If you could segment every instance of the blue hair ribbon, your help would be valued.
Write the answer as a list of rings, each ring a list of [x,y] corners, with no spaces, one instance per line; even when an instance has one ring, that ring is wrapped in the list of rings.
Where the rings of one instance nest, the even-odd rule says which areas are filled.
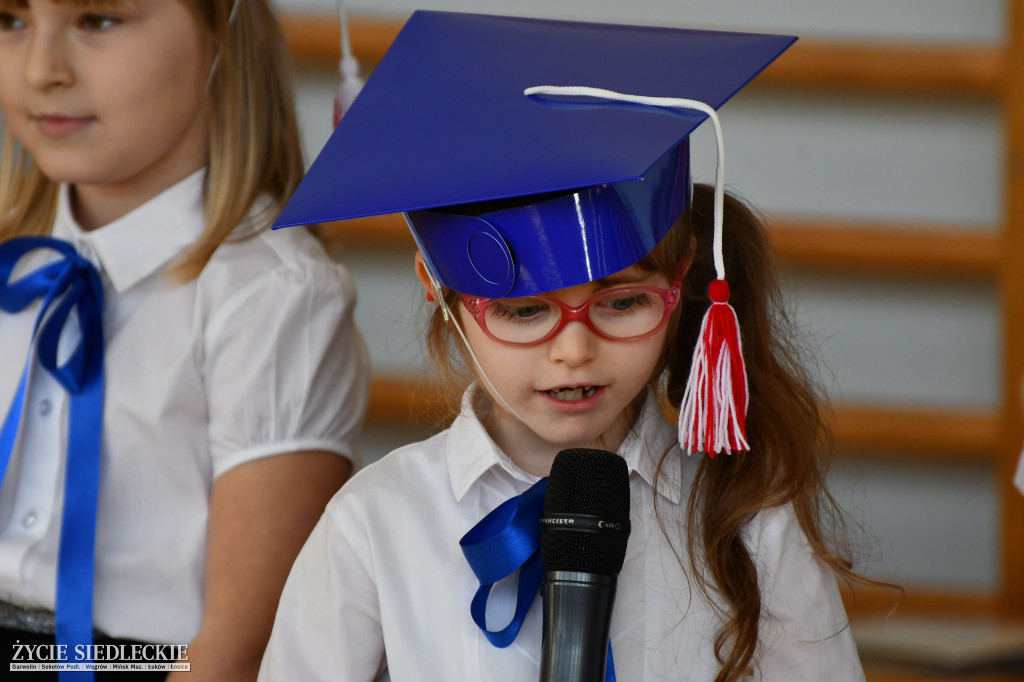
[[[509,646],[517,637],[527,614],[539,591],[543,576],[540,547],[541,531],[540,521],[548,479],[542,478],[521,495],[510,498],[493,510],[464,535],[460,541],[460,546],[467,561],[480,583],[472,601],[470,611],[474,622],[493,646],[501,648]],[[494,584],[512,574],[519,569],[516,609],[512,619],[502,630],[488,630],[486,623],[486,602]],[[611,646],[609,641],[605,682],[615,682],[615,677]]]
[[[55,611],[57,643],[73,647],[92,644],[93,583],[104,387],[103,376],[104,339],[102,326],[103,290],[98,271],[67,242],[47,237],[19,237],[0,244],[0,310],[15,314],[42,297],[33,331],[35,359],[69,394],[69,417],[64,498],[58,560]],[[0,481],[4,475],[15,445],[27,396],[27,376],[34,354],[31,348],[16,394],[0,431]],[[9,281],[14,268],[21,257],[36,249],[54,250],[62,257],[13,282]],[[73,310],[76,316],[81,335],[78,345],[62,364],[58,363],[58,348],[61,334]],[[72,679],[93,680],[93,671],[59,671],[61,682]]]

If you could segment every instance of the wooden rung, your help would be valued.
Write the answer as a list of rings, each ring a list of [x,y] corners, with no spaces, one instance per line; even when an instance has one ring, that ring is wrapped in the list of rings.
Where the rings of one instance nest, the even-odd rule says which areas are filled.
[[[1002,456],[1001,542],[1003,586],[1000,594],[1004,611],[1024,619],[1024,499],[1012,484],[1015,465],[1024,437],[1024,398],[1021,391],[1021,380],[1024,375],[1024,0],[1009,0],[1005,5],[1008,16],[1006,35],[1009,42],[1007,73],[1014,75],[1008,81],[1003,105],[1005,137],[1003,147],[1005,178],[1003,190],[1005,219],[1007,227],[1004,246],[1007,262],[1001,284],[1002,359],[1000,372],[1003,378],[1002,409],[1006,416],[1000,449]]]
[[[793,267],[817,268],[855,273],[992,279],[998,274],[1000,262],[1000,238],[994,231],[981,228],[944,228],[884,226],[866,226],[834,221],[776,220],[770,226],[782,260]],[[398,213],[329,223],[324,226],[324,232],[331,249],[343,258],[345,248],[413,248],[413,242],[404,221]]]
[[[406,376],[402,377],[382,375],[378,374],[372,378],[367,413],[367,423],[375,425],[399,423],[421,428],[437,427],[449,416],[453,415],[457,408],[460,396],[451,393],[446,389],[427,379]]]
[[[928,410],[844,405],[836,408],[831,422],[838,449],[844,452],[861,452],[883,456],[896,455],[900,458],[957,461],[994,461],[998,433],[998,419],[994,414],[977,410]],[[455,411],[460,396],[445,392],[427,379],[378,375],[372,380],[367,420],[376,424],[401,423],[422,427],[435,427]]]
[[[401,214],[385,214],[326,223],[322,224],[321,235],[328,244],[328,250],[352,248],[378,248],[391,250],[397,248],[414,249],[414,243],[404,219]]]
[[[1002,91],[1006,70],[1006,60],[1002,47],[986,45],[913,45],[870,43],[841,43],[800,40],[757,78],[755,85],[816,90],[839,90],[890,93],[996,96]],[[292,59],[301,64],[333,66],[340,56],[338,19],[332,14],[285,13],[281,19]],[[402,22],[398,20],[350,16],[350,36],[353,53],[369,68],[381,58],[401,28]]]
[[[840,221],[787,219],[775,222],[771,226],[779,252],[789,266],[866,274],[901,275],[993,279],[998,275],[1000,264],[1000,236],[996,230],[979,227],[942,227],[891,225],[861,225]]]
[[[995,592],[948,589],[904,587],[904,593],[898,589],[840,583],[840,591],[848,614],[854,618],[860,615],[880,615],[895,611],[901,614],[959,616],[967,617],[996,616],[1001,612]]]
[[[837,90],[883,93],[953,95],[998,96],[1002,92],[1006,71],[1006,57],[1002,47],[987,45],[905,45],[900,44],[820,42],[800,40],[759,76],[752,84],[833,92]]]
[[[835,408],[831,424],[838,449],[847,452],[875,454],[885,456],[894,454],[911,459],[984,461],[995,462],[999,435],[999,418],[995,412],[973,409],[921,409],[867,406],[845,404]]]
[[[340,33],[338,18],[332,14],[309,14],[288,12],[281,16],[281,22],[292,59],[299,64],[334,66],[340,57]],[[400,30],[402,22],[390,19],[377,19],[350,15],[349,20],[350,45],[353,53],[362,63],[363,68],[370,67],[382,57]]]
[[[948,670],[931,666],[911,666],[891,663],[871,661],[864,661],[865,682],[1020,682],[1021,674],[1012,671],[1006,672],[1000,672],[998,668],[994,670],[984,670],[977,672],[956,669]]]

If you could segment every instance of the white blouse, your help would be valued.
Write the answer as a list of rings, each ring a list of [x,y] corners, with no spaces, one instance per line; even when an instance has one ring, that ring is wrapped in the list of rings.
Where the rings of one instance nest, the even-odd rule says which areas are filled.
[[[448,430],[426,441],[401,448],[357,474],[336,494],[296,561],[286,585],[258,680],[262,682],[387,680],[413,682],[424,680],[518,682],[538,679],[543,614],[535,601],[516,640],[507,649],[494,648],[470,618],[470,603],[478,584],[458,545],[460,537],[500,503],[526,490],[536,479],[517,468],[493,443],[473,411],[473,388],[464,396],[462,413]],[[630,469],[631,531],[610,627],[616,678],[628,682],[711,681],[718,670],[712,644],[720,618],[681,565],[689,566],[676,519],[682,519],[696,460],[683,457],[676,444],[675,429],[663,420],[654,397],[649,395],[637,424],[619,449]],[[781,507],[760,512],[747,529],[747,541],[759,568],[766,615],[762,618],[757,680],[851,682],[865,680],[832,572],[814,557],[791,508]],[[489,627],[496,630],[508,622],[514,610],[514,586],[493,590],[488,606]],[[656,494],[652,488],[658,455],[673,446]],[[653,514],[655,503],[673,536],[677,557]]]
[[[190,642],[198,629],[202,610],[208,504],[213,479],[237,465],[257,458],[301,450],[324,450],[355,459],[360,425],[365,411],[369,374],[366,348],[352,321],[355,292],[349,273],[329,259],[315,239],[303,229],[265,230],[247,238],[228,240],[218,249],[197,279],[180,285],[161,272],[197,238],[205,224],[201,200],[205,171],[200,170],[115,222],[91,232],[82,232],[70,212],[68,188],[62,188],[53,236],[70,242],[100,270],[105,292],[105,401],[96,550],[94,626],[110,636],[177,644]],[[34,369],[18,441],[0,492],[0,599],[27,607],[53,609],[69,402],[64,390],[42,369]],[[16,315],[0,314],[0,413],[7,414],[29,351],[37,304]],[[35,269],[50,257],[39,250],[22,259],[14,275]],[[78,332],[65,332],[61,345],[73,349]]]

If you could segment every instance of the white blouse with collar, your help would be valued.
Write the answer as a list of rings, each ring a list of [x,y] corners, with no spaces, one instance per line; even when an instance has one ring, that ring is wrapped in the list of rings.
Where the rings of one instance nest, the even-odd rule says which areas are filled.
[[[537,480],[516,467],[494,444],[475,415],[473,387],[464,396],[461,414],[449,429],[428,440],[401,448],[360,472],[335,496],[300,554],[288,579],[259,678],[261,682],[336,680],[342,682],[446,680],[452,682],[521,682],[538,679],[542,624],[540,608],[534,603],[516,640],[506,649],[492,647],[473,622],[468,609],[478,584],[459,547],[459,539],[490,511]],[[689,565],[677,526],[673,538],[680,557],[670,547],[653,512],[656,502],[663,519],[682,519],[695,461],[683,456],[676,445],[675,429],[664,421],[653,396],[648,396],[636,425],[618,450],[629,466],[632,528],[623,570],[619,576],[610,633],[617,679],[631,682],[712,681],[718,668],[712,648],[719,617],[682,567]],[[864,678],[833,573],[814,558],[792,510],[786,506],[761,512],[748,527],[748,542],[759,568],[765,607],[757,679],[784,682],[855,682]],[[487,607],[492,629],[503,627],[514,610],[514,587],[494,590]],[[672,448],[657,493],[652,489],[657,461],[664,448]]]
[[[52,236],[71,242],[100,270],[105,292],[105,399],[96,554],[94,626],[111,636],[177,644],[190,642],[198,627],[202,609],[208,503],[212,480],[234,466],[253,459],[298,450],[326,450],[354,459],[359,428],[365,410],[369,371],[365,346],[352,321],[355,291],[347,271],[331,261],[307,230],[260,231],[250,238],[224,242],[197,279],[180,285],[161,272],[195,240],[206,224],[201,201],[205,170],[200,170],[115,222],[93,231],[82,232],[71,214],[68,188],[62,188]],[[64,391],[43,369],[33,369],[22,427],[0,494],[0,599],[31,608],[53,608],[69,401]],[[28,355],[37,305],[17,315],[0,314],[0,412],[6,415]],[[15,274],[31,271],[51,256],[39,250],[22,259]],[[77,340],[73,329],[61,341],[70,349]]]

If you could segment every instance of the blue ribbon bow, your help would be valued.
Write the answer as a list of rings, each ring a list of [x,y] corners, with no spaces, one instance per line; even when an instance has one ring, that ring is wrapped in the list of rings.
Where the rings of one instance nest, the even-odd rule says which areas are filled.
[[[491,644],[500,648],[508,647],[518,635],[527,614],[539,591],[543,576],[543,568],[540,549],[541,527],[540,521],[548,479],[542,478],[521,495],[510,498],[493,510],[464,535],[460,541],[460,546],[467,561],[480,583],[471,604],[471,617]],[[516,572],[520,569],[515,613],[509,624],[501,630],[493,631],[487,629],[485,616],[487,599],[494,584]],[[605,682],[615,682],[615,677],[611,646],[609,641]]]
[[[511,498],[495,509],[464,535],[460,542],[463,553],[480,584],[471,604],[471,617],[493,645],[500,648],[508,647],[517,636],[541,583],[543,572],[540,554],[541,516],[548,479],[544,477],[521,495]],[[492,631],[486,628],[486,602],[493,585],[516,571],[520,570],[515,613],[510,623],[502,630]]]
[[[95,530],[97,512],[103,401],[103,363],[104,341],[102,325],[103,291],[98,271],[68,243],[48,237],[19,237],[0,244],[0,310],[15,314],[42,297],[33,332],[36,360],[69,394],[69,422],[63,511],[58,560],[55,610],[57,643],[74,650],[75,645],[92,644],[92,619]],[[15,444],[27,395],[27,378],[33,354],[31,349],[16,393],[0,431],[0,481],[4,475]],[[16,264],[22,256],[36,249],[54,250],[62,257],[13,282],[9,280]],[[82,336],[75,349],[62,364],[58,364],[57,352],[61,334],[73,310]],[[59,679],[93,679],[93,672],[62,672]]]

